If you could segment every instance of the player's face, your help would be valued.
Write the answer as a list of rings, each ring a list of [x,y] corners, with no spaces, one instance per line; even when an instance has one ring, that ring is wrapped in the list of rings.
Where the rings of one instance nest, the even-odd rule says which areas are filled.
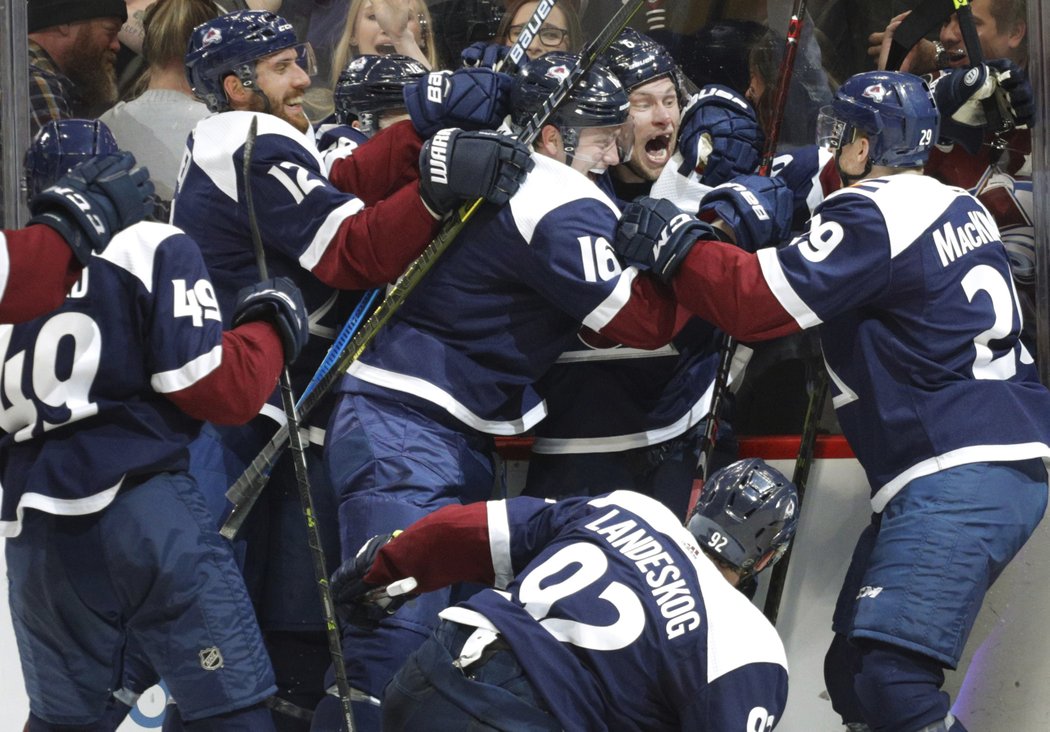
[[[1013,28],[1000,28],[991,11],[991,0],[975,0],[970,4],[976,31],[980,40],[981,49],[985,59],[1007,58],[1023,65],[1026,59],[1020,58],[1019,48],[1027,31],[1024,22]],[[947,51],[950,68],[962,68],[970,65],[956,15],[952,16],[942,27],[938,38]]]
[[[550,51],[570,51],[570,40],[568,34],[568,21],[563,11],[558,6],[554,6],[550,11],[539,31],[535,34],[526,50],[529,59],[535,59]],[[516,42],[539,4],[538,2],[526,2],[519,7],[514,16],[508,29],[508,35],[504,43],[509,46]]]
[[[366,0],[362,5],[354,24],[354,30],[349,43],[355,48],[357,54],[368,54],[387,55],[397,52],[392,37],[383,30],[377,17],[375,4],[370,0]],[[407,31],[411,32],[419,48],[425,48],[420,20],[421,11],[417,3],[413,2],[408,5]],[[393,21],[404,23],[404,15],[400,19],[390,18]],[[386,8],[381,8],[382,12],[387,12]]]
[[[610,127],[594,127],[584,128],[579,131],[579,138],[570,167],[596,180],[607,169],[620,163],[620,151],[623,145],[622,139],[626,131],[629,135],[629,129],[621,125]]]
[[[252,94],[250,103],[253,111],[266,111],[288,122],[301,132],[306,132],[309,128],[309,122],[303,110],[304,92],[311,84],[310,77],[298,62],[298,51],[294,48],[288,48],[257,61],[255,72],[257,86],[269,100],[269,110],[264,109],[265,105],[257,95]]]
[[[674,152],[681,112],[675,86],[670,78],[664,77],[636,87],[630,94],[630,114],[634,129],[633,154],[630,161],[616,169],[616,176],[629,182],[655,181]]]

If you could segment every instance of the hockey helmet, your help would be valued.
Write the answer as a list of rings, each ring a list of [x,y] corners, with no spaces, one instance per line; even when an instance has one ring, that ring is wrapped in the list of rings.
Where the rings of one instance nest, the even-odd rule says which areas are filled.
[[[835,151],[852,140],[856,130],[862,131],[870,140],[869,158],[873,164],[890,167],[916,167],[924,164],[938,137],[939,115],[928,85],[920,77],[905,73],[886,71],[873,71],[852,75],[837,91],[831,104],[821,110],[818,120],[818,143]]]
[[[334,90],[335,113],[340,124],[348,124],[356,118],[360,130],[367,135],[371,135],[379,129],[379,117],[390,109],[405,108],[404,88],[410,82],[428,74],[427,68],[414,59],[399,54],[379,55],[368,54],[355,57],[341,73]]]
[[[707,480],[686,525],[705,551],[737,570],[744,579],[776,562],[787,549],[797,527],[799,503],[796,487],[781,473],[757,457],[738,461],[716,472]],[[770,552],[774,553],[769,561],[757,569],[758,562]]]
[[[119,148],[109,128],[102,121],[91,119],[66,119],[50,121],[41,127],[25,154],[24,163],[24,186],[28,199],[52,185],[74,167],[94,157],[119,152]]]
[[[187,77],[194,94],[214,112],[229,110],[229,105],[222,82],[229,74],[235,74],[246,88],[255,89],[255,62],[287,48],[295,48],[298,62],[310,76],[316,73],[313,54],[309,44],[299,43],[292,25],[282,17],[271,12],[258,10],[244,10],[223,15],[196,27],[191,35],[185,59]]]
[[[628,118],[629,104],[627,94],[618,78],[604,65],[596,63],[591,66],[551,115],[550,123],[560,127],[577,128],[622,125]],[[512,122],[522,128],[533,115],[539,112],[552,93],[579,63],[578,55],[561,52],[552,52],[528,62],[516,76],[511,96]]]
[[[674,84],[676,91],[680,91],[679,74],[677,64],[669,52],[659,43],[632,28],[626,27],[602,55],[601,60],[616,76],[629,93],[637,87],[663,77],[669,77]]]

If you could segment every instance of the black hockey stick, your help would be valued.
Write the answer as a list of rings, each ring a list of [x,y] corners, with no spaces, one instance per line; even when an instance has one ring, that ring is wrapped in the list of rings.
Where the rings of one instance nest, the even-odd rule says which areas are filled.
[[[327,639],[345,724],[346,732],[356,732],[350,700],[350,690],[341,649],[341,638],[334,609],[320,533],[316,521],[304,444],[300,429],[300,421],[292,389],[289,371],[285,365],[280,376],[280,389],[292,453],[292,459],[299,496],[306,522],[308,541],[324,619]],[[265,252],[254,207],[251,180],[251,166],[258,125],[258,116],[253,116],[243,148],[243,181],[247,214],[260,278],[266,281],[269,277]]]
[[[332,369],[324,376],[301,406],[300,414],[306,416],[326,396],[337,380],[361,354],[464,227],[484,200],[480,199],[461,207],[391,289],[369,319],[343,350]],[[532,143],[553,112],[643,4],[646,0],[629,0],[613,16],[602,31],[580,52],[580,61],[559,84],[534,115],[529,119],[518,138],[527,145]],[[283,450],[289,438],[287,424],[280,429],[225,494],[234,506],[220,532],[228,538],[234,537],[265,484],[270,468]],[[524,32],[519,38],[520,43],[525,37]]]
[[[799,505],[801,507],[812,466],[819,425],[824,409],[829,383],[827,371],[819,356],[810,358],[806,366],[806,380],[808,399],[798,451],[791,479],[797,490]],[[778,617],[792,548],[789,544],[787,551],[771,569],[763,612],[769,621],[775,625]],[[817,347],[819,355],[819,338]]]
[[[801,35],[806,4],[806,0],[795,0],[785,42],[785,52],[778,71],[777,92],[758,174],[764,176],[770,175],[779,139],[782,118],[785,111],[788,92]],[[719,416],[728,386],[731,367],[737,344],[733,337],[727,334],[723,336],[719,351],[720,357],[712,392],[710,409],[701,443],[700,455],[689,502],[690,512],[707,478],[711,458],[717,438]]]

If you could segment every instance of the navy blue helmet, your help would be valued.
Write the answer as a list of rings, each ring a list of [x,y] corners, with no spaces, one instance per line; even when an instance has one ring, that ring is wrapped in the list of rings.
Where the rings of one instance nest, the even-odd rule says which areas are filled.
[[[551,116],[549,123],[561,128],[576,128],[621,125],[628,119],[629,104],[627,94],[622,84],[608,68],[596,63],[591,66]],[[534,114],[538,112],[551,94],[579,63],[578,55],[561,52],[551,52],[529,62],[517,73],[511,96],[512,122],[519,127],[524,126]]]
[[[628,27],[624,29],[618,37],[601,56],[601,62],[615,74],[628,92],[641,85],[663,77],[669,77],[675,84],[676,89],[680,89],[678,67],[674,59],[664,46],[632,28]]]
[[[796,487],[781,473],[760,459],[752,458],[738,461],[716,472],[707,480],[686,525],[705,551],[737,570],[744,579],[776,562],[787,549],[797,527],[799,502]],[[772,551],[772,556],[769,561],[756,569],[757,563]]]
[[[369,136],[379,129],[379,118],[383,113],[395,108],[405,108],[403,93],[407,83],[427,75],[428,69],[416,60],[399,54],[376,55],[366,54],[354,58],[341,73],[334,90],[334,98],[336,117],[341,124],[348,124],[356,119],[362,132]]]
[[[26,152],[24,160],[24,176],[27,198],[31,198],[41,191],[51,186],[75,166],[92,158],[118,152],[119,148],[109,128],[99,120],[90,119],[64,119],[47,123],[40,129]]]
[[[246,88],[255,88],[255,61],[288,48],[295,48],[298,62],[310,75],[314,73],[313,55],[309,44],[300,44],[291,24],[281,16],[267,11],[245,10],[222,15],[196,27],[191,35],[185,59],[187,77],[195,95],[214,112],[228,110],[229,105],[223,86],[224,77],[234,73]]]
[[[870,141],[870,159],[873,164],[891,167],[914,167],[923,165],[938,138],[939,116],[928,85],[919,77],[906,73],[886,71],[873,71],[852,75],[836,92],[833,102],[822,109],[818,121],[818,143],[834,150],[852,141],[855,130],[863,131]]]

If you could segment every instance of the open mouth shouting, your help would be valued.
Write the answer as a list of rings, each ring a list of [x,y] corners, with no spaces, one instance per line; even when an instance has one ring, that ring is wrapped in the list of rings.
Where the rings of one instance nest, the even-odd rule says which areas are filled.
[[[648,140],[644,146],[644,155],[646,167],[654,169],[662,168],[670,158],[672,152],[671,148],[673,139],[673,134],[669,134],[659,135]]]

